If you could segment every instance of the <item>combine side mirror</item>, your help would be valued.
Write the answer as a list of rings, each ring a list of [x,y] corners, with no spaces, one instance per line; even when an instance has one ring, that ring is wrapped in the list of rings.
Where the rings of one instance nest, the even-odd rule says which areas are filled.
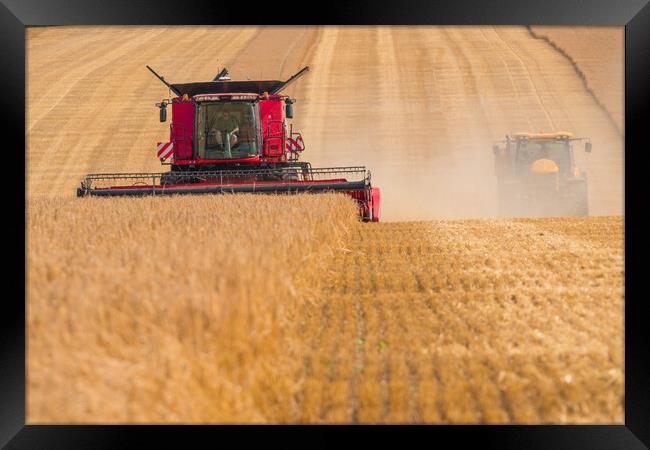
[[[168,104],[166,100],[164,100],[159,103],[156,103],[155,106],[159,107],[160,111],[160,122],[165,122],[167,117],[167,113],[166,110],[167,104]]]
[[[586,152],[590,153],[592,150],[592,144],[590,142],[586,142],[585,145],[585,152]]]
[[[293,102],[289,101],[287,101],[285,105],[286,105],[285,113],[287,118],[293,118]]]

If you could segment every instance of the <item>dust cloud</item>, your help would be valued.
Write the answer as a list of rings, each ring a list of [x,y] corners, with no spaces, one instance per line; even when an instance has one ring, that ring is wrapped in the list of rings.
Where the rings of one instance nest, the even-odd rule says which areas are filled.
[[[576,162],[589,176],[590,212],[594,215],[622,215],[623,193],[623,139],[615,125],[586,89],[571,63],[544,40],[536,39],[523,27],[326,27],[318,30],[317,43],[306,59],[312,68],[308,78],[292,92],[297,97],[295,126],[302,130],[308,147],[304,157],[317,166],[364,165],[372,171],[373,184],[382,189],[382,219],[387,221],[491,217],[498,215],[496,184],[492,146],[509,134],[520,131],[539,132],[567,130],[580,137],[589,137],[594,146],[593,153],[585,155],[579,142],[575,147]]]
[[[372,136],[372,130],[358,130],[359,136],[350,137],[345,145],[348,151],[328,152],[327,158],[312,158],[314,165],[365,165],[371,172],[373,186],[381,188],[382,201],[381,220],[386,221],[419,220],[435,218],[454,218],[491,217],[497,215],[496,179],[490,141],[479,142],[475,140],[463,142],[460,138],[455,144],[444,142],[434,142],[428,147],[409,145],[408,139],[399,140],[392,146],[380,147],[367,136]]]

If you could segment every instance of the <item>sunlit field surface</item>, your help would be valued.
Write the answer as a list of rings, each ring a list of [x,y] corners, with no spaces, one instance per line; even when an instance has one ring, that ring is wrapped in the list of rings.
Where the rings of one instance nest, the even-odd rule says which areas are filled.
[[[614,218],[439,221],[367,224],[357,222],[355,205],[347,197],[335,195],[277,197],[245,195],[131,199],[36,199],[28,203],[28,413],[30,422],[309,422],[546,423],[623,421],[623,288],[622,219]]]
[[[26,28],[27,421],[38,423],[623,423],[624,190],[623,27],[424,26],[374,27],[64,26]],[[144,66],[148,64],[173,83],[211,80],[225,66],[234,80],[285,80],[306,65],[310,71],[282,92],[296,99],[293,130],[302,132],[306,146],[301,158],[316,167],[367,166],[382,194],[381,223],[360,223],[352,200],[338,195],[177,197],[155,198],[75,198],[75,189],[87,173],[167,171],[155,156],[156,143],[168,141],[171,119],[161,124],[155,104],[171,94]],[[511,133],[568,130],[594,144],[590,154],[575,144],[576,165],[589,176],[589,210],[594,218],[498,219],[493,144]]]

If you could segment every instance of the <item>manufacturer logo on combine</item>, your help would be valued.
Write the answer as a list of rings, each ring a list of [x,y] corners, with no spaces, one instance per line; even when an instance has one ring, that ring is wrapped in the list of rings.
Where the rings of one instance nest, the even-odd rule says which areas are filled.
[[[287,149],[291,152],[300,152],[304,150],[305,148],[305,143],[302,139],[302,135],[297,135],[299,136],[295,139],[291,138],[287,139]]]
[[[173,143],[171,142],[168,142],[164,143],[158,143],[157,148],[157,154],[158,158],[162,161],[169,158],[173,153]]]

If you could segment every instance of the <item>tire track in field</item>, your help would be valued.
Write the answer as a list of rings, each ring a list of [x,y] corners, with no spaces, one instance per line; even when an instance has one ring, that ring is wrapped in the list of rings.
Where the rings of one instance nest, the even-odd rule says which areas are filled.
[[[312,319],[303,327],[305,339],[310,342],[309,350],[303,357],[303,377],[301,389],[298,395],[298,404],[301,408],[300,422],[315,422],[320,420],[320,406],[322,402],[322,388],[316,373],[317,367],[320,363],[318,357],[322,343],[323,335],[331,319],[330,304],[326,301],[322,301],[319,311],[318,305],[310,299],[304,305],[302,309],[302,315]]]
[[[529,24],[526,28],[530,35],[534,38],[545,42],[564,57],[567,59],[574,69],[577,75],[581,80],[586,91],[591,95],[595,102],[607,116],[618,133],[623,137],[624,133],[621,129],[610,111],[593,90],[589,84],[587,77],[573,57],[568,53],[559,45],[547,36],[536,33]]]
[[[358,289],[355,298],[355,313],[356,335],[356,342],[354,364],[354,372],[350,379],[350,385],[348,389],[348,393],[349,422],[354,423],[359,423],[359,411],[360,407],[359,396],[359,386],[360,374],[363,370],[365,363],[365,358],[363,345],[366,341],[367,335],[367,330],[364,307],[360,298],[362,292]]]
[[[365,266],[365,261],[361,259],[361,255],[357,255],[354,262],[354,272],[355,276],[354,289],[352,294],[354,297],[355,341],[352,374],[349,379],[348,394],[347,402],[348,406],[348,421],[352,423],[359,423],[359,417],[360,402],[359,398],[359,385],[365,363],[365,357],[364,346],[367,336],[367,332],[366,313],[364,309],[362,297],[363,293],[361,286],[363,276],[362,271]]]
[[[534,95],[542,110],[546,118],[548,125],[551,129],[557,129],[555,123],[549,114],[545,103],[542,99],[539,91],[530,70],[522,58],[512,47],[508,41],[504,40],[500,34],[498,29],[495,28],[495,34],[503,43],[506,47],[519,62],[526,73],[528,82],[532,88]]]
[[[380,402],[381,406],[380,422],[385,422],[389,419],[391,411],[389,385],[391,377],[391,369],[386,352],[382,352],[379,361],[380,366],[379,379],[381,398]],[[381,301],[373,301],[373,306],[378,319],[378,336],[379,340],[377,345],[382,349],[382,343],[385,343],[387,339],[385,325],[387,319]]]

